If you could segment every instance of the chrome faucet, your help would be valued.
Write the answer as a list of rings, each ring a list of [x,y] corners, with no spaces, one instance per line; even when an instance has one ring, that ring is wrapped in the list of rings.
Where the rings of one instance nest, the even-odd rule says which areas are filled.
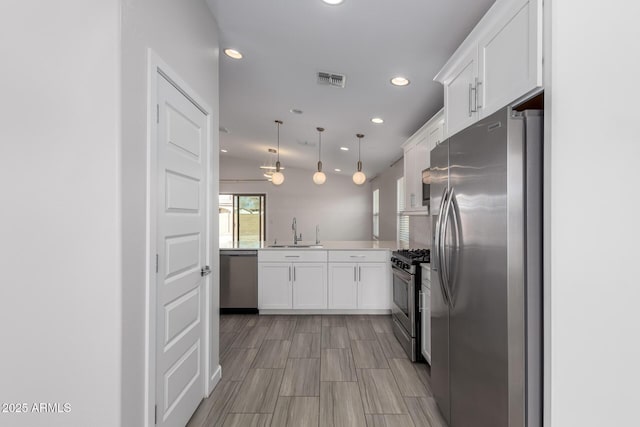
[[[319,233],[319,225],[316,225],[316,245],[319,245],[320,244]]]
[[[294,245],[297,245],[298,241],[300,241],[302,240],[302,236],[301,232],[299,236],[298,237],[297,230],[297,222],[295,217],[293,218],[292,227],[294,238]]]

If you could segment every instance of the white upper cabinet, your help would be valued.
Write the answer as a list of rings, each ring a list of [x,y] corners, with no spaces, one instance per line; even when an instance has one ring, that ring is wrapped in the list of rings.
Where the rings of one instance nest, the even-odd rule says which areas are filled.
[[[446,125],[448,134],[451,135],[477,121],[478,117],[475,92],[478,72],[478,67],[477,50],[473,49],[467,53],[458,65],[452,69],[450,74],[443,83],[444,89]]]
[[[542,49],[542,0],[497,0],[434,79],[444,85],[445,111],[445,137],[451,136],[469,125],[530,94],[543,86],[542,77],[543,54]]]
[[[428,214],[428,207],[422,205],[422,171],[430,167],[430,151],[443,140],[444,124],[444,111],[441,110],[430,119],[413,135],[403,144],[404,156],[405,205],[405,212],[415,214]]]
[[[515,1],[506,12],[504,18],[488,33],[479,42],[479,72],[481,77],[478,91],[480,118],[486,117],[535,88],[542,86],[542,35],[541,2],[536,0]]]
[[[429,133],[428,137],[429,145],[429,167],[430,165],[430,151],[432,150],[444,140],[444,113],[442,109],[440,112],[435,115],[436,119],[434,125],[429,128]]]

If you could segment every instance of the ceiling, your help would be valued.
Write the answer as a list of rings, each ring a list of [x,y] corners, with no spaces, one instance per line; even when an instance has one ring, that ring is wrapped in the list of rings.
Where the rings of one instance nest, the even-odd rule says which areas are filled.
[[[221,29],[221,49],[230,47],[239,50],[245,57],[239,61],[220,54],[220,125],[231,133],[220,132],[220,146],[228,153],[221,153],[221,162],[226,155],[254,160],[257,168],[269,159],[267,149],[276,147],[276,118],[284,121],[280,133],[280,159],[283,166],[315,170],[318,153],[318,126],[326,128],[322,136],[322,160],[329,179],[335,168],[341,169],[343,174],[352,175],[357,161],[357,133],[366,134],[362,141],[362,159],[367,177],[374,177],[402,155],[401,144],[443,106],[443,88],[431,80],[495,0],[346,0],[340,6],[328,6],[320,0],[206,0]],[[316,78],[319,71],[346,74],[346,88],[319,85]],[[411,83],[404,87],[391,86],[390,79],[398,75],[406,76]],[[374,117],[384,118],[384,124],[374,124],[369,120]],[[292,114],[291,109],[303,110],[303,114]],[[350,148],[349,152],[340,150],[341,146]]]

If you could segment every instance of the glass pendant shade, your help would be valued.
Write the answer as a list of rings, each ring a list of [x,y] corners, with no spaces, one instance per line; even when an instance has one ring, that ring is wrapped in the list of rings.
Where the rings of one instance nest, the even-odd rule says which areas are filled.
[[[281,185],[284,181],[285,178],[284,177],[283,173],[282,173],[278,171],[272,174],[271,179],[272,184],[277,186]]]
[[[274,120],[277,125],[277,152],[276,171],[272,174],[271,179],[272,184],[278,186],[283,183],[285,178],[282,172],[280,172],[281,165],[279,159],[279,130],[280,126],[283,122],[279,120]]]
[[[360,171],[356,171],[353,175],[352,180],[353,178],[353,182],[357,185],[363,185],[366,181],[366,175],[362,172]]]
[[[321,134],[324,130],[324,128],[318,127],[317,129],[319,133],[319,153],[317,167],[317,172],[314,173],[313,177],[313,181],[316,185],[320,185],[324,184],[326,180],[326,176],[322,171],[322,163],[320,159],[321,157]]]
[[[326,175],[321,171],[318,171],[314,173],[313,178],[313,182],[318,185],[321,185],[325,183],[326,179]]]
[[[363,185],[366,181],[366,176],[362,171],[362,163],[360,157],[360,149],[361,139],[365,136],[362,134],[357,134],[358,142],[358,156],[357,171],[353,174],[352,179],[355,185]]]

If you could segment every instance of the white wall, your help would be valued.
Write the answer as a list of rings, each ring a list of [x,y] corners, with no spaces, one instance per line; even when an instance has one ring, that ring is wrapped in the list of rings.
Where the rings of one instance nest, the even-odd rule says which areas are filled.
[[[2,190],[0,217],[0,340],[0,402],[44,403],[70,403],[70,413],[0,414],[0,425],[16,427],[118,426],[120,422],[120,335],[121,328],[120,229],[120,139],[119,0],[70,0],[63,2],[39,2],[5,0],[0,3],[0,52],[2,73],[0,113],[0,179]]]
[[[147,261],[145,252],[146,242],[147,129],[147,48],[151,48],[213,109],[213,129],[215,137],[213,144],[214,187],[211,194],[217,194],[218,112],[218,44],[217,25],[211,13],[203,0],[174,1],[170,0],[125,0],[122,6],[122,25],[123,141],[123,286],[123,321],[126,326],[123,331],[123,369],[122,426],[142,426],[144,418],[145,354],[145,277]],[[212,368],[218,366],[218,275],[214,274],[212,279],[214,290],[212,334]],[[211,267],[217,272],[218,255],[214,250]],[[217,245],[217,222],[211,227],[215,230],[213,242]]]
[[[379,194],[380,212],[379,221],[380,225],[379,230],[380,233],[379,240],[384,241],[397,241],[397,180],[403,176],[404,172],[404,163],[402,159],[371,180],[371,191],[379,189]]]
[[[547,403],[546,425],[554,427],[637,426],[640,403],[640,282],[638,269],[640,226],[638,219],[640,174],[640,131],[638,125],[640,56],[638,52],[640,3],[623,0],[604,3],[596,1],[570,2],[558,1],[544,2],[551,15],[551,52],[547,51],[546,62],[549,69],[545,99],[548,137],[546,147],[550,162],[547,169],[550,193],[547,199],[547,270],[546,274],[547,336]]]
[[[302,170],[288,167],[284,170],[285,180],[281,186],[275,186],[268,182],[254,182],[238,183],[220,182],[220,193],[266,193],[267,215],[267,241],[272,243],[276,237],[279,243],[293,242],[293,234],[291,227],[293,217],[297,218],[298,233],[303,233],[303,241],[315,241],[315,226],[320,225],[320,241],[335,240],[372,240],[372,198],[370,185],[356,186],[349,176],[327,173],[327,181],[321,186],[315,185],[312,180],[313,171]],[[220,180],[251,179],[264,179],[258,164],[223,154],[220,163]]]

